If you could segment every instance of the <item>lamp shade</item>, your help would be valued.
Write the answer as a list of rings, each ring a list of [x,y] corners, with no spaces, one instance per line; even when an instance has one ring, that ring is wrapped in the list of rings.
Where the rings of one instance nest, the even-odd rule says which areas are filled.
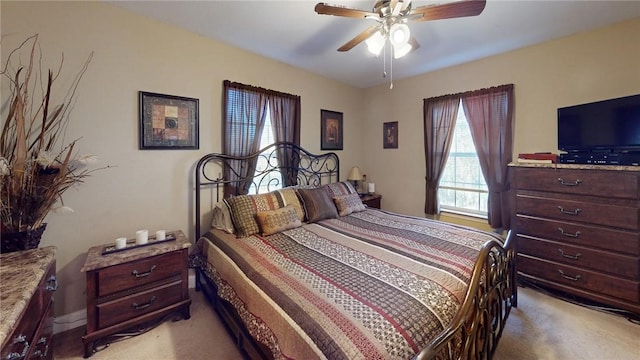
[[[378,56],[383,48],[385,43],[385,39],[381,33],[380,31],[377,31],[365,41],[368,47],[368,50],[373,54],[377,56]]]
[[[391,26],[389,32],[389,36],[390,42],[394,45],[404,44],[408,42],[410,38],[410,31],[408,25],[403,23],[396,23]]]
[[[359,181],[363,179],[362,173],[359,168],[360,167],[355,166],[353,167],[352,167],[348,175],[347,180],[354,181]]]

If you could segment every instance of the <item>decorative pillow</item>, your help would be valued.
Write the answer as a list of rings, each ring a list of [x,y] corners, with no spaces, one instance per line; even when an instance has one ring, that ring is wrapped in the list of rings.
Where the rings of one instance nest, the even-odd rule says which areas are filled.
[[[259,212],[255,214],[263,236],[269,235],[293,228],[300,227],[302,224],[297,214],[297,211],[293,205],[289,205],[279,209]]]
[[[358,194],[350,194],[334,197],[334,201],[336,205],[338,212],[339,216],[345,216],[355,212],[358,212],[366,210],[365,206],[362,202]]]
[[[338,217],[338,213],[326,187],[321,187],[314,189],[298,189],[298,194],[299,194],[303,204],[308,222],[316,222],[325,219]]]
[[[332,198],[336,197],[355,193],[356,195],[357,192],[351,183],[347,181],[341,181],[343,182],[338,182],[325,185],[329,191]]]
[[[296,195],[295,189],[287,188],[266,193],[254,195],[240,195],[225,199],[225,203],[228,205],[235,228],[237,237],[245,237],[261,232],[255,217],[258,212],[278,209],[291,204],[296,210],[296,214],[301,222],[304,218],[304,210],[299,200]]]
[[[231,216],[229,208],[225,202],[221,201],[214,205],[212,212],[213,217],[212,222],[212,226],[213,228],[222,230],[228,233],[234,233],[234,227]]]

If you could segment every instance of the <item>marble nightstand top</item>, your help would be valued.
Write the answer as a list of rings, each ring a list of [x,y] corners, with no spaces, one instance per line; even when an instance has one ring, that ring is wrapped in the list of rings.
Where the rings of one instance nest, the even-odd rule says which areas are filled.
[[[187,237],[179,230],[174,231],[168,231],[167,235],[171,234],[175,235],[176,239],[171,241],[159,242],[155,245],[152,239],[149,240],[149,244],[141,247],[134,247],[120,251],[111,253],[103,254],[104,250],[113,244],[106,244],[92,247],[88,251],[86,261],[80,272],[86,272],[140,259],[158,255],[190,247],[191,243]]]
[[[29,250],[0,254],[0,344],[4,345],[6,338],[14,329],[18,320],[26,308],[39,283],[42,279],[51,263],[55,258],[56,248],[52,246]]]

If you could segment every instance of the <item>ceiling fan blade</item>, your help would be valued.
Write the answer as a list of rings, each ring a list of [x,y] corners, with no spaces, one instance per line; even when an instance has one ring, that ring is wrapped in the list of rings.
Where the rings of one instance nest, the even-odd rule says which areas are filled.
[[[412,47],[411,52],[415,51],[416,50],[421,46],[415,38],[416,37],[411,36],[408,42]]]
[[[482,13],[486,4],[486,0],[467,0],[462,1],[431,6],[424,6],[413,9],[408,14],[413,21],[426,21],[444,19],[463,17],[476,16]],[[412,15],[417,15],[422,13],[422,17],[415,17]]]
[[[330,5],[325,3],[318,3],[315,7],[316,13],[323,15],[330,15],[346,17],[357,18],[364,18],[368,16],[377,18],[378,14],[368,11],[359,10],[341,6],[334,5]]]
[[[363,41],[364,41],[374,34],[375,32],[379,30],[380,26],[372,26],[367,29],[359,34],[357,36],[350,40],[339,48],[338,47],[338,51],[343,52],[347,51],[351,49]]]

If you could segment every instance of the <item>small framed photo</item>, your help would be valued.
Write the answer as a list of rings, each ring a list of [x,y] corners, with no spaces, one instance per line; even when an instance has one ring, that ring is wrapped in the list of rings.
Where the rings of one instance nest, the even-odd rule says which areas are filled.
[[[199,149],[199,99],[139,91],[139,114],[140,138],[139,149]]]
[[[387,122],[383,123],[383,148],[398,149],[398,122],[396,121],[394,122]]]
[[[326,110],[321,110],[321,150],[343,150],[343,114],[344,113]]]

